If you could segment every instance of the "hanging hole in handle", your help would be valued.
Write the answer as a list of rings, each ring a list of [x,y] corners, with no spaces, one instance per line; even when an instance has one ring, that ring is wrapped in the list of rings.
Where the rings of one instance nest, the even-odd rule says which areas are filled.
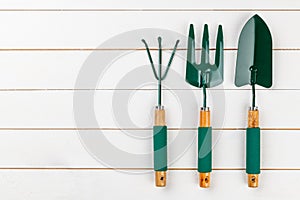
[[[204,179],[205,183],[209,183],[209,178],[207,177]]]
[[[256,177],[254,176],[251,177],[251,182],[255,183],[256,181]]]

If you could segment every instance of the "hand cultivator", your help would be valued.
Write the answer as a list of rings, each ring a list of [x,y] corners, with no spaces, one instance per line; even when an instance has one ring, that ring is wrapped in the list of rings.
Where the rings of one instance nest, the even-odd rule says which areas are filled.
[[[154,163],[155,177],[156,186],[161,187],[166,186],[166,182],[167,160],[167,128],[165,120],[165,113],[164,106],[162,106],[162,97],[161,92],[162,94],[161,86],[162,88],[162,82],[166,77],[167,75],[175,54],[179,40],[177,40],[167,66],[164,73],[162,73],[162,52],[161,37],[158,38],[159,47],[158,51],[159,55],[158,72],[156,71],[150,52],[149,48],[145,40],[141,40],[145,45],[150,62],[153,72],[155,77],[158,82],[158,100],[155,112],[155,120],[153,128],[153,132],[154,154]]]

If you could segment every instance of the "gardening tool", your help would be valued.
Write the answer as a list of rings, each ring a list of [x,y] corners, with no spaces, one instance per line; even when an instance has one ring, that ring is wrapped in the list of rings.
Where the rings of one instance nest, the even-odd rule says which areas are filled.
[[[199,181],[200,187],[206,188],[210,186],[210,173],[212,170],[212,128],[210,124],[210,111],[206,104],[206,88],[215,87],[223,82],[223,35],[222,26],[219,24],[216,45],[215,63],[210,65],[209,58],[209,40],[208,25],[205,23],[204,28],[202,42],[202,49],[200,65],[195,62],[195,46],[194,27],[191,23],[189,30],[188,47],[186,69],[186,81],[190,84],[196,87],[203,89],[203,107],[200,108],[200,124],[198,128],[198,163]]]
[[[154,155],[154,160],[155,180],[156,186],[161,187],[166,186],[166,182],[167,160],[167,128],[165,120],[165,113],[164,106],[162,106],[162,97],[161,92],[162,82],[166,77],[170,68],[172,62],[179,42],[179,40],[177,40],[174,48],[166,68],[162,76],[162,52],[161,37],[158,37],[158,41],[159,47],[158,51],[159,55],[158,72],[156,71],[150,52],[148,45],[144,39],[142,41],[145,45],[150,62],[153,73],[155,77],[158,82],[158,93],[157,97],[158,99],[157,105],[155,111],[155,120],[153,128],[153,133]]]
[[[255,15],[251,18],[250,18],[243,28],[239,38],[237,61],[236,65],[235,84],[238,87],[250,84],[252,88],[252,105],[249,109],[248,114],[248,127],[246,130],[246,172],[248,175],[248,187],[258,187],[258,176],[260,173],[260,139],[259,116],[259,112],[255,102],[255,85],[259,85],[266,88],[270,88],[272,85],[272,37],[269,29],[264,21],[257,15]]]

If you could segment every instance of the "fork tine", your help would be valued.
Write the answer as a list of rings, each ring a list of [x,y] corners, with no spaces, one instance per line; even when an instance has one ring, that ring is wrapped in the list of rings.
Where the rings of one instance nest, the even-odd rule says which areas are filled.
[[[201,63],[203,63],[208,64],[209,62],[209,40],[208,25],[206,24],[205,23],[204,28],[202,40],[202,46],[201,59]]]
[[[222,27],[223,26],[219,25],[218,29],[216,45],[215,63],[215,65],[219,68],[223,68],[223,61],[224,55],[223,44],[224,46],[223,41],[223,32]]]
[[[195,65],[195,43],[194,28],[193,24],[190,24],[189,32],[188,43],[187,61],[187,62],[193,65],[194,63]]]

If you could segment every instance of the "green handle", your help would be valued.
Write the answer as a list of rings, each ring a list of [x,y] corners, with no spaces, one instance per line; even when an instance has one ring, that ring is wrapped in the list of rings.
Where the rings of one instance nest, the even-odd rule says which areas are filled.
[[[246,133],[246,173],[249,174],[260,174],[260,128],[247,128]]]
[[[167,126],[154,126],[153,129],[153,133],[154,141],[153,139],[154,145],[154,170],[157,171],[167,171]]]
[[[212,170],[212,127],[198,127],[198,172],[205,173],[211,172]]]

